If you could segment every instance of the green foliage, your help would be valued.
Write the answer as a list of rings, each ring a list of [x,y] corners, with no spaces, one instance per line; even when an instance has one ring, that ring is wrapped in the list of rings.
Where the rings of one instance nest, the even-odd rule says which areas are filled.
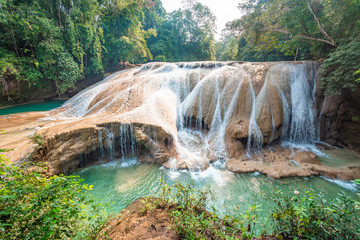
[[[271,210],[271,215],[270,220],[272,223],[274,234],[283,238],[288,239],[344,239],[345,235],[347,239],[359,239],[360,235],[360,230],[359,213],[360,207],[359,203],[342,193],[335,200],[328,202],[323,195],[315,195],[312,193],[306,192],[299,195],[290,197],[280,191],[276,191],[270,199],[275,205]]]
[[[106,71],[114,71],[118,69],[121,62],[143,63],[153,59],[153,55],[157,56],[157,61],[176,60],[186,61],[191,60],[209,60],[214,59],[214,42],[215,20],[214,16],[207,7],[195,1],[188,1],[186,8],[167,15],[160,0],[116,0],[112,1],[96,0],[69,1],[61,0],[55,0],[47,1],[43,0],[25,1],[8,0],[0,2],[0,36],[0,90],[3,96],[7,96],[9,101],[30,90],[41,89],[47,91],[54,89],[60,95],[75,89],[76,84],[79,80],[89,77],[100,77]]]
[[[221,41],[216,43],[216,59],[221,61],[236,60],[238,59],[237,54],[238,56],[239,46],[239,42],[237,38],[230,35],[231,34],[226,34],[226,32],[224,32],[223,37]]]
[[[0,16],[0,33],[2,37],[0,41],[0,86],[5,94],[14,95],[7,91],[10,84],[27,82],[29,87],[36,88],[48,88],[54,85],[59,95],[74,88],[76,82],[82,78],[96,74],[102,74],[105,68],[112,66],[107,57],[114,58],[115,65],[120,60],[127,61],[139,57],[153,58],[148,50],[145,39],[157,33],[152,29],[144,30],[141,24],[144,20],[144,11],[155,12],[145,0],[137,1],[133,0],[104,2],[100,0],[67,1],[59,0],[43,1],[45,0],[25,1],[8,0],[0,2],[1,11]],[[125,43],[124,53],[112,50],[111,45],[117,46],[121,50],[124,46],[124,42],[116,43],[122,36],[127,37],[130,41]],[[104,38],[103,27],[106,31],[107,40]],[[103,62],[104,57],[107,65],[106,67]],[[116,27],[123,23],[120,29]]]
[[[241,231],[242,235],[245,239],[251,239],[256,236],[261,236],[265,234],[266,232],[265,228],[266,220],[266,219],[260,216],[261,212],[265,211],[261,208],[263,206],[259,205],[254,204],[256,205],[249,205],[247,210],[246,210],[242,213],[243,212],[238,213],[237,217],[233,218],[229,216],[225,216],[225,219],[229,220],[235,227]]]
[[[101,24],[104,34],[105,42],[104,46],[107,52],[104,56],[104,61],[108,70],[114,70],[120,61],[136,63],[141,62],[145,59],[149,59],[152,60],[152,55],[147,45],[147,39],[152,36],[156,36],[156,32],[153,28],[145,29],[144,30],[143,23],[146,22],[145,15],[152,19],[156,18],[156,12],[158,7],[163,8],[157,4],[153,5],[144,0],[138,1],[133,0],[123,1],[116,0],[118,1],[113,1],[104,3],[104,7],[102,9],[102,14],[103,16]]]
[[[0,48],[0,92],[8,97],[8,100],[11,100],[10,93],[9,85],[10,83],[13,79],[17,79],[20,75],[18,70],[17,70],[16,66],[18,62],[14,53],[6,51]]]
[[[85,72],[83,68],[84,61],[86,61],[88,69],[102,69],[102,67],[94,66],[98,63],[95,58],[100,58],[101,54],[100,40],[102,32],[97,26],[95,16],[97,13],[97,2],[93,0],[82,1],[82,4],[58,0],[50,1],[38,0],[30,2],[26,1],[17,1],[12,0],[1,2],[0,32],[3,37],[0,41],[0,50],[12,55],[13,57],[5,59],[6,65],[16,69],[17,74],[15,80],[22,82],[27,82],[29,87],[42,88],[52,83],[56,88],[59,95],[74,87],[75,82],[82,78]],[[9,78],[13,72],[7,71],[7,78]],[[88,16],[92,14],[93,18]],[[82,34],[81,38],[78,34]]]
[[[263,0],[258,1],[250,0],[239,3],[239,8],[245,13],[242,17],[228,24],[222,40],[218,47],[219,51],[218,59],[225,60],[258,61],[301,60],[326,59],[321,67],[321,86],[326,89],[326,94],[341,94],[347,89],[356,89],[358,84],[355,80],[359,77],[355,74],[359,69],[360,61],[359,42],[360,2],[356,0],[346,0],[342,1],[330,0],[275,0],[271,1]]]
[[[170,13],[158,24],[156,37],[151,37],[148,41],[149,48],[153,55],[157,56],[164,55],[167,61],[196,61],[215,60],[215,41],[214,37],[215,31],[215,17],[208,7],[196,1],[188,0],[183,2],[183,8]]]
[[[329,57],[324,61],[320,72],[322,76],[321,86],[326,88],[326,94],[334,94],[338,95],[343,93],[345,89],[349,89],[356,90],[360,83],[356,79],[356,75],[352,74],[358,69],[360,62],[360,41],[354,41],[340,45],[336,50],[330,53]]]
[[[150,197],[147,197],[139,200],[143,203],[144,203],[144,206],[138,210],[140,214],[140,215],[145,216],[146,214],[147,213],[157,208],[157,204],[155,203],[154,202]]]
[[[42,135],[38,134],[34,134],[31,138],[32,142],[36,145],[33,150],[30,154],[27,159],[30,162],[35,162],[39,157],[39,151],[44,149],[44,139]]]
[[[43,136],[39,134],[36,134],[31,137],[31,138],[34,143],[40,145],[38,146],[43,146],[44,144],[44,140]]]
[[[166,62],[166,57],[163,55],[159,55],[155,57],[154,60],[160,62]]]
[[[188,239],[236,239],[240,238],[249,239],[266,236],[266,231],[272,231],[272,235],[280,239],[345,239],[359,239],[360,235],[360,203],[354,200],[342,193],[336,199],[329,201],[321,194],[315,194],[308,192],[301,193],[290,196],[278,190],[265,196],[268,200],[269,204],[266,209],[259,205],[249,206],[248,210],[238,213],[236,217],[226,216],[222,219],[215,214],[217,209],[213,208],[213,213],[208,212],[206,209],[211,192],[209,189],[202,190],[194,189],[193,183],[187,184],[176,183],[174,186],[168,186],[161,180],[161,188],[157,198],[153,198],[157,207],[168,208],[177,232],[181,238]],[[146,209],[154,209],[153,205],[149,204]]]
[[[360,179],[355,179],[357,180],[353,180],[353,182],[359,185],[360,185]]]
[[[65,239],[69,238],[74,239],[94,239],[100,229],[106,220],[106,214],[102,213],[94,203],[88,192],[92,189],[92,185],[82,184],[82,180],[75,176],[52,176],[50,177],[46,175],[46,168],[40,166],[24,164],[12,165],[5,163],[5,157],[0,155],[0,176],[2,180],[0,183],[0,239]]]
[[[183,239],[236,239],[241,236],[240,231],[233,226],[230,221],[223,220],[215,214],[206,211],[206,207],[208,199],[211,195],[211,192],[209,188],[203,190],[195,189],[193,183],[187,184],[176,183],[174,186],[168,186],[162,179],[160,182],[161,186],[156,203],[158,207],[162,207],[177,206],[174,208],[170,208],[170,213],[178,235]]]

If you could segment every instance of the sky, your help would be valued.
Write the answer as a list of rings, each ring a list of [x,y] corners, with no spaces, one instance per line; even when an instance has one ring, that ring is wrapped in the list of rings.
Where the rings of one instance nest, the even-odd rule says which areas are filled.
[[[197,1],[201,3],[204,5],[208,6],[217,18],[217,34],[215,37],[218,41],[220,38],[220,34],[222,29],[224,29],[227,22],[241,17],[240,11],[237,7],[237,6],[240,1],[241,0],[199,0]],[[163,4],[163,5],[167,12],[171,12],[181,7],[181,0],[161,0]]]

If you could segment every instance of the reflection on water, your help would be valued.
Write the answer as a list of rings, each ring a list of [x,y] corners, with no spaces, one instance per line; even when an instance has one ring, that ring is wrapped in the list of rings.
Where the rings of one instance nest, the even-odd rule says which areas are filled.
[[[49,101],[45,102],[33,103],[26,104],[14,106],[0,109],[0,115],[5,115],[10,114],[27,112],[40,111],[48,111],[59,107],[66,101],[60,100],[56,101]]]
[[[265,197],[267,194],[271,194],[276,187],[280,189],[287,194],[294,194],[294,190],[301,191],[311,191],[325,194],[328,199],[333,199],[342,191],[348,195],[355,198],[359,189],[355,184],[341,181],[330,181],[324,178],[319,177],[301,178],[271,179],[258,173],[246,174],[236,174],[226,170],[223,162],[216,162],[208,170],[201,172],[193,172],[185,170],[177,171],[175,175],[173,170],[169,170],[163,167],[156,165],[141,164],[137,163],[136,158],[133,158],[122,161],[115,161],[102,165],[89,167],[77,172],[80,177],[84,178],[86,183],[94,185],[94,190],[92,193],[96,200],[103,203],[111,203],[108,210],[115,213],[123,209],[134,200],[140,197],[155,193],[159,190],[159,179],[162,178],[170,185],[178,181],[184,183],[188,183],[193,180],[196,188],[210,187],[214,195],[209,202],[209,207],[215,207],[220,216],[235,214],[234,208],[238,205],[239,211],[247,209],[248,205],[261,204],[265,209],[268,203]]]

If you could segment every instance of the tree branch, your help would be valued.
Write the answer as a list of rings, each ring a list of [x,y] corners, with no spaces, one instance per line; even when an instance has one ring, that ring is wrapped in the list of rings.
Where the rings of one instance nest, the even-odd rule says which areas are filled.
[[[310,40],[321,42],[323,42],[331,45],[336,47],[336,44],[332,41],[327,40],[319,38],[311,37],[299,34],[294,35],[297,36],[297,37],[305,39]],[[286,34],[290,34],[292,33],[286,30],[275,28],[267,28],[269,27],[265,28],[266,30],[278,32]]]
[[[336,46],[334,39],[332,39],[329,35],[324,29],[321,24],[320,20],[316,15],[312,7],[311,6],[309,1],[307,1],[307,5],[315,19],[317,23],[319,29],[322,34],[328,39],[332,46]]]

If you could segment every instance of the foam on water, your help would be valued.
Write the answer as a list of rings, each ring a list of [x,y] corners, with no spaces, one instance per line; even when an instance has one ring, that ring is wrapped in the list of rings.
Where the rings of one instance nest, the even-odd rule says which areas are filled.
[[[169,161],[170,168],[168,172],[168,176],[172,179],[175,179],[180,176],[181,173],[176,169],[177,163],[177,159],[175,158],[171,158]]]
[[[123,159],[120,164],[121,169],[122,168],[126,168],[133,167],[135,165],[139,164],[136,157],[128,159]]]
[[[330,179],[322,176],[320,177],[330,182],[340,186],[341,187],[349,190],[353,192],[358,192],[359,190],[359,186],[357,184],[350,182],[340,180],[336,179]]]

